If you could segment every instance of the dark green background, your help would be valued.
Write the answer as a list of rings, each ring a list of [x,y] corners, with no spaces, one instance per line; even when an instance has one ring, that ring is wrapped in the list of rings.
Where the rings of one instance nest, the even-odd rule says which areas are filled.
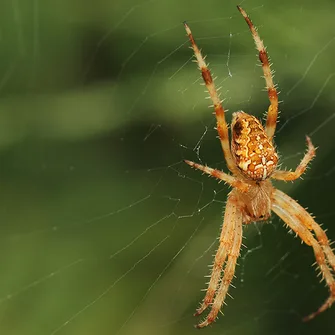
[[[181,21],[188,21],[220,84],[230,120],[232,111],[241,109],[260,117],[267,108],[268,102],[251,35],[232,1],[105,1],[64,1],[12,0],[0,4],[0,259],[0,333],[8,335],[73,334],[195,334],[193,313],[202,297],[208,271],[216,245],[205,251],[219,234],[227,188],[191,169],[183,163],[183,159],[200,160],[214,167],[226,169],[214,128],[214,120],[203,91]],[[305,151],[305,135],[310,134],[315,145],[319,147],[316,158],[302,181],[277,185],[309,209],[328,230],[329,237],[335,240],[334,209],[335,164],[334,151],[335,61],[334,2],[330,0],[310,1],[248,1],[242,4],[252,17],[269,51],[280,89],[281,113],[276,140],[284,167],[294,168]],[[301,323],[301,317],[318,308],[327,296],[327,289],[319,282],[311,265],[314,261],[312,250],[290,234],[274,216],[271,223],[245,226],[245,243],[231,294],[235,299],[227,298],[228,307],[215,325],[203,330],[201,334],[335,334],[335,307],[307,324]]]

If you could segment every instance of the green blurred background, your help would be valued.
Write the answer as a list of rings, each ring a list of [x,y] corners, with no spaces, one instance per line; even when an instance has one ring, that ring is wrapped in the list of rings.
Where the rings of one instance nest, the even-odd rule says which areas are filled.
[[[0,3],[0,198],[0,333],[8,335],[73,334],[194,334],[196,320],[192,315],[203,295],[206,279],[222,221],[222,212],[228,189],[184,165],[183,158],[199,161],[226,170],[214,128],[214,120],[203,90],[181,22],[187,20],[204,52],[222,90],[230,121],[232,111],[241,109],[260,117],[267,108],[268,100],[251,36],[233,1],[133,1],[63,1],[13,0]],[[258,27],[270,54],[280,91],[281,113],[276,140],[284,167],[294,168],[305,151],[305,135],[310,134],[315,145],[319,147],[316,158],[303,179],[293,183],[280,183],[280,188],[309,208],[328,231],[329,238],[335,240],[334,188],[335,184],[334,131],[335,48],[334,19],[335,4],[332,0],[308,1],[272,1],[246,0],[242,4]],[[200,331],[204,334],[335,334],[335,306],[307,324],[301,323],[301,317],[318,308],[327,296],[327,289],[319,281],[311,265],[314,261],[312,251],[286,230],[275,216],[270,223],[244,227],[245,243],[231,294],[235,299],[227,298],[228,307],[215,325]]]

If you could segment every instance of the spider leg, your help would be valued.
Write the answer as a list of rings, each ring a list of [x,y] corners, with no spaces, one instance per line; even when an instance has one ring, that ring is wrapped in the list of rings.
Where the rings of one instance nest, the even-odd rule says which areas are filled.
[[[197,311],[195,315],[199,315],[212,303],[211,310],[206,319],[198,324],[196,328],[202,328],[214,322],[219,312],[227,294],[229,287],[234,275],[237,259],[240,253],[240,249],[242,241],[242,213],[238,206],[237,199],[231,194],[228,199],[224,217],[224,221],[220,238],[220,244],[215,257],[212,273],[206,295],[201,306]],[[222,268],[226,259],[227,259],[226,264],[222,278],[221,277]],[[219,289],[218,286],[220,281]]]
[[[243,193],[248,191],[250,187],[250,185],[242,181],[235,177],[225,173],[219,170],[208,167],[188,160],[184,160],[185,162],[186,163],[192,167],[200,170],[207,174],[225,182],[229,184],[229,185],[238,189]]]
[[[314,231],[316,237],[319,242],[319,243],[323,249],[325,255],[326,255],[329,266],[333,269],[334,273],[335,271],[335,256],[333,251],[330,245],[330,243],[325,232],[321,227],[321,226],[316,223],[311,215],[308,214],[305,219],[302,223],[309,229]],[[299,205],[301,211],[306,211]]]
[[[229,138],[228,127],[225,118],[225,111],[223,107],[215,86],[214,81],[205,61],[194,39],[191,31],[188,25],[184,22],[185,29],[189,38],[200,70],[202,74],[203,79],[209,93],[211,99],[213,103],[215,113],[217,121],[217,129],[222,148],[228,169],[233,173],[237,173],[238,171],[231,153],[229,142]]]
[[[305,243],[313,248],[316,260],[317,263],[328,286],[330,291],[330,295],[328,298],[317,311],[309,315],[302,320],[308,321],[327,309],[335,302],[335,279],[329,267],[329,265],[335,270],[335,257],[329,245],[327,237],[325,233],[304,208],[303,208],[294,200],[284,193],[276,189],[273,193],[273,197],[272,210],[295,232],[296,232]],[[313,229],[316,233],[318,242],[314,237],[310,230]]]
[[[234,235],[234,228],[235,222],[234,216],[236,215],[237,209],[234,199],[228,199],[225,211],[223,224],[220,237],[220,243],[217,251],[215,257],[213,264],[212,271],[206,294],[200,307],[196,310],[195,316],[201,314],[212,302],[220,280],[221,276],[222,268],[226,259],[228,254],[228,250],[230,250],[233,243]]]
[[[251,32],[257,49],[259,53],[259,58],[261,62],[264,75],[264,78],[266,82],[266,86],[270,103],[267,114],[266,127],[266,132],[270,140],[273,138],[275,132],[277,120],[278,112],[278,96],[277,91],[273,82],[272,74],[270,66],[269,58],[268,56],[262,40],[260,38],[256,28],[247,14],[240,6],[237,6],[238,9],[243,16],[245,20],[248,25]]]
[[[278,170],[273,173],[271,177],[272,178],[277,180],[290,181],[297,179],[304,173],[309,163],[315,156],[315,150],[316,150],[308,136],[306,136],[307,143],[308,147],[308,149],[306,153],[300,163],[297,167],[295,171],[286,171]]]

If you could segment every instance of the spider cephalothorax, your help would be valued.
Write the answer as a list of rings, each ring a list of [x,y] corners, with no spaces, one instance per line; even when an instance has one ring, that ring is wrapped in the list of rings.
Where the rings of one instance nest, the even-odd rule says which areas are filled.
[[[300,238],[303,242],[312,247],[316,258],[316,262],[325,281],[329,288],[330,294],[328,298],[317,311],[304,318],[305,322],[311,319],[331,306],[335,300],[335,256],[325,233],[308,212],[290,197],[272,186],[270,178],[285,181],[298,179],[304,172],[308,164],[315,155],[315,149],[310,139],[306,136],[308,150],[295,171],[289,171],[277,170],[278,157],[273,143],[273,139],[276,127],[278,111],[278,95],[273,81],[268,57],[264,45],[250,19],[242,8],[238,6],[239,10],[250,28],[259,56],[262,66],[270,103],[268,110],[265,129],[257,118],[243,112],[234,113],[232,124],[232,135],[231,146],[229,142],[228,127],[225,118],[225,111],[222,105],[209,70],[193,37],[190,28],[184,23],[186,31],[193,48],[203,79],[213,102],[217,123],[217,130],[227,166],[232,174],[227,174],[219,170],[193,162],[185,160],[187,164],[225,182],[234,188],[228,196],[218,250],[215,256],[212,272],[206,293],[201,306],[196,310],[196,315],[200,314],[211,305],[211,309],[205,320],[196,326],[200,328],[207,326],[215,320],[223,304],[233,277],[242,242],[242,223],[247,224],[254,221],[266,220],[273,210]]]

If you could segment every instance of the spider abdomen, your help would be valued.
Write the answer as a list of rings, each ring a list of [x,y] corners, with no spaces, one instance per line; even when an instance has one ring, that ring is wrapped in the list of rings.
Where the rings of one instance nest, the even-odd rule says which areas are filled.
[[[276,168],[278,157],[272,142],[268,137],[260,121],[255,117],[243,112],[238,112],[233,114],[232,128],[232,140],[231,142],[232,152],[235,159],[236,163],[243,175],[250,179],[258,181],[264,180],[268,178]]]

